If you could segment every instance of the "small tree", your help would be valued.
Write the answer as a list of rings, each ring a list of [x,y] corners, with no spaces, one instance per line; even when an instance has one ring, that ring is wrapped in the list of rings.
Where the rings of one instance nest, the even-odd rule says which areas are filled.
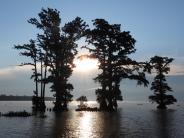
[[[80,102],[79,108],[82,108],[87,106],[83,103],[88,101],[86,96],[81,96],[75,100]]]
[[[162,109],[166,109],[166,105],[172,104],[177,101],[172,95],[166,95],[166,92],[171,91],[172,91],[171,86],[170,88],[166,82],[166,79],[165,74],[169,74],[168,73],[170,70],[169,64],[174,60],[173,58],[163,57],[157,56],[153,56],[150,61],[150,65],[153,67],[151,68],[156,70],[156,75],[153,82],[152,81],[151,88],[149,89],[154,90],[154,95],[149,96],[149,98],[150,100],[159,104],[157,107],[157,108]]]

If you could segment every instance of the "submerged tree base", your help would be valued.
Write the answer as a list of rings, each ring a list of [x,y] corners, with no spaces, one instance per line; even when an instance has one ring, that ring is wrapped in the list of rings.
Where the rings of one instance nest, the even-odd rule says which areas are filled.
[[[78,108],[74,111],[92,111],[92,112],[96,111],[100,111],[101,110],[96,107],[91,108],[93,107],[87,107],[85,108]]]
[[[167,109],[166,105],[159,105],[158,104],[157,109]]]
[[[34,106],[31,108],[35,111],[38,111],[45,112],[46,108],[46,106]]]
[[[33,106],[32,107],[34,111],[45,111],[46,107],[45,103],[43,99],[43,98],[35,96],[33,96],[32,99]]]
[[[53,111],[57,112],[68,111],[68,108],[67,107],[59,106],[54,106]]]
[[[107,103],[101,103],[100,105],[100,109],[98,110],[103,111],[112,112],[117,111],[117,103],[116,106],[110,105],[105,104]]]
[[[105,112],[113,112],[118,111],[113,109],[113,110],[106,109],[102,109],[95,107],[87,107],[85,108],[78,108],[74,111],[84,111],[95,112],[99,111],[102,112],[100,111]]]
[[[114,110],[116,109],[99,109],[99,111],[112,112],[116,112],[117,110],[118,109]]]

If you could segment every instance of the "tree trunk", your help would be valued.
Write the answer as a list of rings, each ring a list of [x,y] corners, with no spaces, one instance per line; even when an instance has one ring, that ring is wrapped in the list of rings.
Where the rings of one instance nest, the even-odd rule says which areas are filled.
[[[35,59],[34,63],[35,71],[35,77],[36,89],[36,95],[38,98],[38,82],[37,69],[37,64]]]
[[[167,109],[166,105],[162,103],[161,103],[156,107],[159,109]]]
[[[108,109],[107,104],[104,98],[101,102],[100,100],[100,110],[105,111]]]
[[[43,100],[45,106],[45,88],[46,82],[45,81],[47,74],[47,66],[45,66],[44,76],[43,89]]]
[[[114,111],[112,99],[113,98],[109,98],[108,103],[109,101],[108,106],[108,111]]]
[[[61,78],[59,70],[60,68],[59,64],[60,66],[59,62],[60,62],[57,54],[56,57],[56,63],[55,78],[55,84],[54,82],[56,93],[56,100],[54,108],[55,111],[62,111],[63,110],[62,107],[62,103],[61,99],[62,93],[61,94],[62,89],[60,88],[63,86],[60,85],[61,81]]]
[[[108,99],[107,97],[108,101],[108,109],[109,111],[113,111],[113,102],[112,102],[114,95],[113,96],[112,85],[113,81],[112,80],[112,50],[110,46],[109,50],[109,54],[108,57],[109,55],[108,62],[108,89],[109,87],[108,94]]]
[[[40,86],[41,94],[41,98],[43,98],[43,71],[42,58],[41,61],[41,82],[40,80],[41,84],[41,88]]]
[[[159,109],[166,109],[167,108],[164,102],[164,94],[162,90],[162,83],[163,85],[162,80],[160,77],[159,81],[160,85],[160,95],[161,97],[159,105],[156,107]],[[162,71],[160,67],[159,71],[160,75],[162,75]]]

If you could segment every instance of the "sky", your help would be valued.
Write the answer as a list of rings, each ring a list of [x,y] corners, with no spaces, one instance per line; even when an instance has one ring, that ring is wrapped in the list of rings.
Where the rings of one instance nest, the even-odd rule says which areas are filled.
[[[0,94],[4,93],[21,95],[28,91],[26,95],[31,95],[31,91],[33,88],[33,82],[29,80],[30,74],[30,68],[21,68],[14,66],[28,60],[18,55],[19,51],[13,50],[14,45],[27,43],[31,39],[36,39],[36,34],[40,32],[33,26],[27,22],[27,20],[38,15],[42,8],[55,8],[60,11],[62,26],[69,21],[73,20],[75,17],[79,16],[91,26],[92,24],[91,20],[98,18],[102,18],[106,20],[111,24],[121,24],[122,31],[130,31],[131,34],[137,41],[135,46],[137,50],[135,54],[131,57],[140,61],[144,61],[155,55],[171,57],[175,59],[171,66],[171,75],[178,75],[182,76],[184,73],[184,27],[183,28],[184,20],[184,0],[51,0],[1,0],[0,3]],[[82,84],[87,82],[85,90],[92,90],[99,85],[93,83],[91,74],[95,74],[96,70],[91,73],[86,73],[74,72],[71,80],[79,91]],[[79,84],[77,80],[82,80]]]

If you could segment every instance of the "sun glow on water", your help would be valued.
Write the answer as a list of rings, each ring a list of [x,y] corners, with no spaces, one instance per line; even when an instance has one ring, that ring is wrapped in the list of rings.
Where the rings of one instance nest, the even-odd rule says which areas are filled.
[[[92,115],[89,113],[87,113],[83,114],[82,112],[82,117],[81,117],[79,126],[80,128],[79,127],[80,131],[80,138],[87,138],[91,137],[92,133]]]

